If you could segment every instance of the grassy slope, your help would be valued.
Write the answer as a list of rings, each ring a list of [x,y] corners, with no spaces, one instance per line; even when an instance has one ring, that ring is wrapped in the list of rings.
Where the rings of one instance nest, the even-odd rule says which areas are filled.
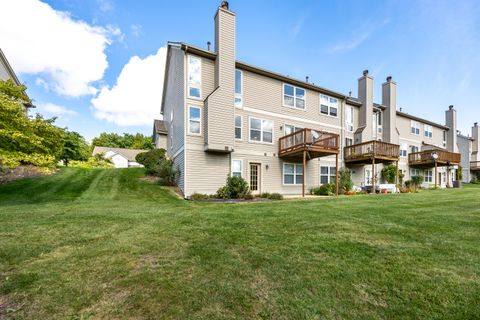
[[[337,199],[248,204],[221,204],[185,202],[172,197],[168,190],[139,180],[141,170],[92,170],[70,169],[53,176],[26,180],[0,186],[0,318],[5,315],[6,307],[21,310],[7,315],[20,318],[159,318],[202,319],[248,318],[297,319],[344,318],[357,319],[404,318],[480,318],[480,188],[471,186],[462,189],[430,191],[409,195],[345,197]]]

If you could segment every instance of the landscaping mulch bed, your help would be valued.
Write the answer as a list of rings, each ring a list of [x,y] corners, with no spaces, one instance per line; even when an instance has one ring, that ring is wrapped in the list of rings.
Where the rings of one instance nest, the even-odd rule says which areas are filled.
[[[0,169],[0,184],[16,180],[40,176],[44,176],[52,174],[55,170],[45,170],[45,169],[30,165],[23,165],[25,166],[20,166],[12,169],[8,168],[4,168]]]

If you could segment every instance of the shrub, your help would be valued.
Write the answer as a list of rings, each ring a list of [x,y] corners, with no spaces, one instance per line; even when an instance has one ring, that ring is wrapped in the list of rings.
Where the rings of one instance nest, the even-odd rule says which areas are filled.
[[[391,183],[395,183],[396,177],[396,173],[397,169],[395,165],[391,164],[386,166],[381,170],[381,172],[382,178],[388,183],[393,184]],[[402,181],[404,177],[404,174],[399,170],[398,172],[399,180]]]
[[[190,199],[194,201],[198,201],[210,199],[210,196],[206,194],[196,193],[195,193],[190,196]]]
[[[457,181],[461,181],[463,178],[463,170],[462,166],[459,165],[457,170],[456,171],[456,179]]]
[[[271,193],[268,198],[268,199],[275,200],[283,200],[283,195],[282,195],[279,193]]]
[[[422,176],[413,176],[411,179],[413,186],[415,189],[421,185],[424,179]]]
[[[219,188],[216,193],[216,197],[219,199],[228,199],[230,198],[229,193],[227,186],[222,186],[224,187]]]
[[[82,161],[72,160],[68,163],[70,167],[85,168],[113,168],[112,163],[110,159],[105,159],[96,155],[97,156],[89,157],[87,161]]]
[[[165,159],[165,150],[163,149],[153,149],[149,151],[137,154],[135,158],[137,162],[143,165],[144,165],[147,174],[151,174],[156,175],[158,174],[159,167],[161,164]]]
[[[315,187],[310,190],[311,194],[316,195],[334,195],[335,191],[335,185],[330,183],[328,184],[324,184],[318,187]]]
[[[350,192],[352,190],[353,186],[353,181],[351,177],[351,171],[348,169],[341,169],[339,172],[339,192],[342,193]]]
[[[164,185],[168,185],[170,186],[175,185],[175,182],[180,172],[178,168],[174,168],[174,165],[173,160],[168,159],[164,159],[164,160],[159,162],[159,163],[156,167],[156,175],[160,177],[160,181],[159,179],[160,184]]]
[[[249,195],[250,191],[248,184],[244,178],[236,176],[231,176],[227,178],[227,181],[226,185],[228,189],[229,195],[230,198],[235,199],[240,198],[244,198],[248,193]]]
[[[264,192],[260,194],[260,198],[268,198],[266,199],[270,198],[270,193],[266,192]]]
[[[57,161],[54,156],[45,154],[33,153],[27,154],[27,153],[11,151],[0,151],[0,158],[3,166],[8,168],[12,168],[16,167],[20,165],[32,165],[40,167],[53,167],[56,165]]]

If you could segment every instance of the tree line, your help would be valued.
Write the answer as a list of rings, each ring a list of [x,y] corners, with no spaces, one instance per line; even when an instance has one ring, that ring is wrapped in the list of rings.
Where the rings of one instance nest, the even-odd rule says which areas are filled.
[[[47,119],[38,113],[32,117],[28,116],[25,107],[33,102],[25,93],[27,87],[17,85],[11,80],[4,81],[0,80],[0,167],[14,167],[27,164],[43,167],[55,166],[61,160],[66,166],[71,161],[86,161],[90,158],[94,146],[112,147],[138,149],[153,149],[152,138],[139,133],[135,134],[124,133],[123,135],[103,132],[89,144],[81,134],[55,125],[56,117]]]

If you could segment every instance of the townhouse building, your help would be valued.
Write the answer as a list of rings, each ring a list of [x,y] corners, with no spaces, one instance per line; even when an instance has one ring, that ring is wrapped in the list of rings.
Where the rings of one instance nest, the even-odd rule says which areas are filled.
[[[456,110],[451,105],[445,113],[445,124],[439,124],[397,110],[397,84],[390,76],[382,83],[382,103],[373,103],[373,78],[366,69],[358,80],[358,95],[355,97],[290,77],[236,60],[235,25],[236,14],[230,10],[227,2],[223,1],[214,18],[215,41],[213,50],[200,48],[181,42],[168,42],[168,48],[161,110],[167,153],[179,170],[178,185],[187,198],[195,192],[213,194],[223,185],[229,175],[242,176],[249,183],[252,193],[271,192],[296,195],[305,194],[310,188],[326,183],[336,183],[340,168],[349,168],[356,186],[371,186],[382,182],[380,171],[384,165],[393,163],[405,174],[404,181],[415,175],[424,176],[424,186],[447,186],[452,184],[461,158],[457,145]],[[156,121],[157,131],[160,123]]]
[[[457,136],[458,142],[459,151],[461,155],[461,166],[463,174],[462,175],[462,182],[470,182],[473,180],[480,180],[480,157],[479,153],[480,147],[480,127],[476,121],[471,128],[471,134],[466,136],[458,132]]]

